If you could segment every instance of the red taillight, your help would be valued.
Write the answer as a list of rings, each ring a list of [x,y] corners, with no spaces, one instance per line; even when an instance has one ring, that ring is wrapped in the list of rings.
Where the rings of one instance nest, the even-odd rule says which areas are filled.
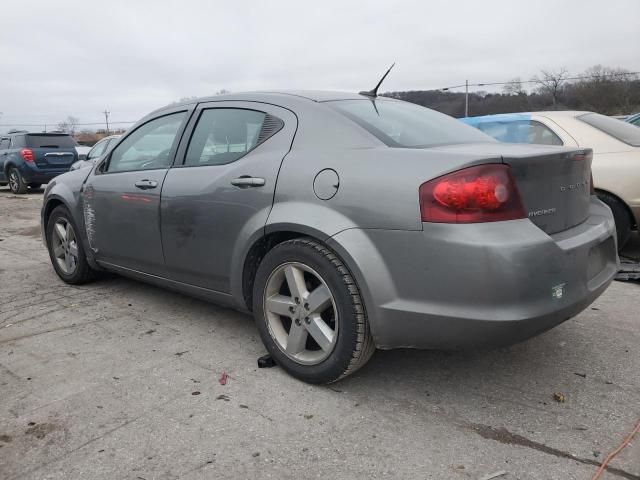
[[[34,157],[32,149],[24,148],[20,151],[20,154],[23,159],[24,160],[28,162],[32,162],[34,161]]]
[[[421,185],[419,191],[422,222],[456,223],[474,223],[500,221],[526,218],[526,214],[513,178],[511,175],[509,166],[501,164],[488,164],[463,169],[429,181]]]

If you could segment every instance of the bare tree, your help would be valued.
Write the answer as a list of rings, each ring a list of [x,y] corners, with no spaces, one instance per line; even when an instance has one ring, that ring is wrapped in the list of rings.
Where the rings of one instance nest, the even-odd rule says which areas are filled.
[[[222,95],[231,93],[230,91],[225,89],[222,89],[218,91],[217,90],[216,95]]]
[[[554,109],[557,108],[560,95],[569,75],[568,70],[564,67],[563,67],[556,71],[548,70],[541,70],[541,75],[533,77],[532,81],[538,84],[538,93],[550,95],[552,99],[552,105]]]
[[[61,122],[57,123],[57,130],[74,135],[79,121],[80,120],[76,117],[69,115],[66,119]]]
[[[597,65],[586,70],[582,75],[582,79],[571,86],[573,96],[587,109],[610,115],[631,112],[634,108],[634,98],[637,94],[637,75],[620,68],[611,68]]]
[[[508,95],[519,95],[525,93],[522,84],[520,77],[515,77],[506,84],[503,88],[503,94]]]

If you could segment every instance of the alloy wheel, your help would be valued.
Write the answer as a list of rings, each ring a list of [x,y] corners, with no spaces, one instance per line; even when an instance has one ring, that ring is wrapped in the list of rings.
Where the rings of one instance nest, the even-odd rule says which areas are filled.
[[[311,365],[319,364],[329,357],[337,342],[339,322],[338,313],[334,297],[326,283],[318,273],[308,266],[297,262],[289,262],[275,268],[267,280],[263,300],[263,305],[269,333],[281,351],[291,359],[300,364]]]
[[[64,274],[71,275],[76,271],[78,263],[78,245],[76,236],[73,228],[70,222],[64,218],[59,218],[55,223],[52,232],[52,248],[53,254],[58,266]]]
[[[14,169],[10,171],[9,178],[9,184],[11,191],[15,192],[19,191],[20,181],[17,171]]]

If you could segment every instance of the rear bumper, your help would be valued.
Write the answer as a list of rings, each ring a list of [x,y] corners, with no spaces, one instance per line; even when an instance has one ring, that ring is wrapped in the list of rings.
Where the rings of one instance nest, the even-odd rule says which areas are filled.
[[[26,162],[23,162],[18,168],[24,179],[28,183],[38,183],[45,184],[57,176],[62,174],[68,172],[70,167],[61,168],[43,169]]]
[[[361,289],[375,342],[380,349],[405,347],[447,349],[490,347],[514,343],[538,334],[576,315],[596,299],[610,284],[618,268],[614,224],[610,209],[592,196],[589,217],[585,222],[559,234],[547,235],[527,219],[492,223],[459,225],[424,223],[422,231],[346,230],[331,238],[329,243],[348,263]]]

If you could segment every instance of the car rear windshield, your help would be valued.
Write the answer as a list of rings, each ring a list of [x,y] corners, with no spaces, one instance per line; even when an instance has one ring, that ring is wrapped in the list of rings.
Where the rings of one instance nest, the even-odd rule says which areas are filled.
[[[72,148],[76,146],[76,143],[73,138],[69,135],[34,134],[25,135],[26,147],[37,148]]]
[[[472,127],[462,123],[452,117],[421,106],[409,103],[389,100],[363,100],[328,101],[329,105],[364,128],[388,146],[406,148],[422,148],[448,144],[476,143],[497,142],[493,138]]]
[[[607,134],[631,146],[640,147],[640,129],[633,125],[620,120],[595,113],[587,113],[577,117],[578,119]]]

